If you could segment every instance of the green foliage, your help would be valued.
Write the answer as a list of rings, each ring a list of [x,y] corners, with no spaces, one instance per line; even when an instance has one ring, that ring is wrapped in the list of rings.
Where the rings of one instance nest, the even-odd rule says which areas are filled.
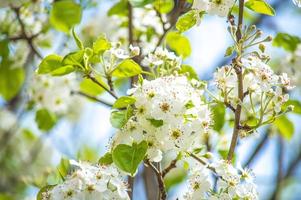
[[[112,6],[109,10],[107,14],[108,14],[108,16],[118,15],[119,16],[127,16],[128,14],[128,8],[127,10],[128,4],[127,0],[122,0],[118,2]]]
[[[164,181],[166,189],[168,190],[177,185],[183,182],[185,179],[187,175],[187,170],[180,168],[176,168],[172,170],[164,177]]]
[[[48,185],[43,187],[42,187],[38,193],[37,196],[36,200],[43,200],[44,198],[43,197],[43,193],[49,191],[57,185]],[[7,198],[6,200],[8,200]]]
[[[121,97],[115,101],[114,105],[113,103],[113,108],[117,108],[117,109],[129,107],[127,106],[134,104],[136,100],[134,97],[126,96],[122,96],[124,97]]]
[[[285,33],[278,33],[274,39],[273,42],[273,46],[280,47],[288,51],[293,52],[297,49],[298,44],[300,44],[301,43],[301,39],[299,37],[295,36]]]
[[[231,46],[227,48],[224,56],[227,57],[232,55],[235,49],[234,46]]]
[[[301,114],[301,103],[299,101],[295,100],[290,100],[288,101],[283,105],[282,110],[285,111],[288,109],[288,106],[292,106],[295,108],[291,111],[296,114]]]
[[[102,157],[99,159],[98,163],[101,165],[109,165],[113,163],[113,161],[112,154],[108,152],[109,153],[107,153]]]
[[[64,179],[65,181],[65,178],[68,174],[71,167],[70,162],[69,160],[65,158],[61,158],[61,160],[58,166],[57,165],[57,170],[59,174],[63,181]]]
[[[75,41],[79,49],[84,49],[84,46],[82,42],[78,36],[75,32],[74,27],[72,30],[72,34]]]
[[[186,74],[189,80],[194,79],[198,80],[198,75],[192,66],[184,64],[181,67],[180,71],[179,69],[179,74]]]
[[[155,0],[153,4],[156,9],[157,10],[161,13],[163,14],[171,12],[174,7],[174,0]]]
[[[72,52],[68,54],[64,57],[62,61],[62,65],[71,65],[75,67],[83,68],[84,69],[83,63],[81,62],[83,62],[84,50],[80,50],[78,51]]]
[[[246,7],[251,10],[255,12],[267,15],[274,16],[275,14],[275,10],[264,0],[248,0],[245,4]]]
[[[158,128],[159,127],[163,126],[164,122],[163,120],[158,120],[151,118],[153,119],[147,119],[153,126]]]
[[[36,112],[35,120],[37,124],[39,129],[43,131],[48,131],[52,129],[56,123],[57,122],[57,118],[56,118],[55,114],[54,114],[50,112],[46,109],[41,109]]]
[[[196,10],[190,10],[190,11],[179,17],[177,22],[176,25],[177,30],[181,31],[179,32],[184,32],[188,30],[194,26],[195,24],[196,26],[198,15],[198,11]]]
[[[9,61],[2,61],[2,63],[0,65],[0,93],[3,98],[8,101],[9,100],[10,100],[16,96],[22,87],[24,80],[25,73],[23,68],[14,68],[9,66]]]
[[[155,0],[129,0],[129,2],[130,2],[132,6],[137,7],[142,7],[153,2]]]
[[[179,55],[183,57],[184,58],[188,57],[191,53],[191,48],[190,43],[187,37],[184,36],[177,32],[169,32],[166,37],[166,41],[167,45]]]
[[[66,33],[69,34],[70,29],[75,25],[80,23],[82,15],[82,10],[80,5],[76,3],[72,0],[60,0],[62,1],[57,1],[53,3],[53,6],[50,12],[50,22],[54,28],[58,30]]]
[[[123,78],[135,76],[142,73],[142,69],[139,64],[138,64],[134,61],[131,59],[126,59],[116,66],[117,67],[113,70],[112,75],[112,76],[120,78]]]
[[[133,109],[129,106],[128,107],[126,110],[122,110],[120,111],[116,110],[111,112],[110,121],[113,127],[117,128],[121,128],[127,123],[128,119],[132,116],[133,112]]]
[[[39,74],[50,74],[54,76],[60,76],[68,74],[74,71],[76,69],[71,65],[64,65],[62,64],[63,58],[60,56],[55,54],[51,54],[51,55],[46,56],[41,62],[36,72]]]
[[[111,47],[111,43],[105,38],[107,37],[101,36],[99,37],[98,37],[96,41],[93,44],[93,50],[95,54],[101,54],[105,51],[110,49]]]
[[[225,123],[225,107],[223,103],[217,103],[216,105],[212,106],[211,110],[212,110],[213,116],[214,126],[213,124],[213,129],[218,132],[222,129]]]
[[[133,177],[136,173],[139,165],[144,158],[145,157],[148,146],[146,141],[142,141],[140,144],[134,143],[130,146],[131,145],[121,144],[116,147],[116,149],[115,147],[112,153],[112,158],[114,163],[117,167],[125,172],[129,173]]]
[[[282,116],[276,119],[274,123],[274,124],[277,128],[281,136],[286,139],[289,140],[291,139],[294,133],[294,124],[284,115],[282,115]]]
[[[86,78],[80,83],[80,91],[86,94],[93,96],[97,96],[104,92],[104,89],[100,87],[91,80]],[[100,77],[96,77],[96,78],[100,83],[104,83],[103,82]]]

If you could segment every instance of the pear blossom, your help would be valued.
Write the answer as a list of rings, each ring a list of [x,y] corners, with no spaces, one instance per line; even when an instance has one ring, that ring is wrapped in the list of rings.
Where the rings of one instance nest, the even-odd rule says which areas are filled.
[[[35,75],[32,80],[29,90],[29,94],[30,100],[34,102],[37,108],[45,108],[52,112],[59,114],[63,114],[70,110],[69,108],[71,107],[73,103],[77,103],[77,108],[80,109],[80,101],[77,100],[79,97],[72,95],[71,92],[79,87],[74,74],[72,74],[62,77],[57,77],[43,76]]]
[[[63,183],[56,185],[52,188],[46,192],[42,193],[42,200],[62,200],[66,199],[71,200],[75,200],[84,199],[88,200],[101,199],[105,200],[116,199],[124,200],[129,199],[127,192],[127,187],[126,183],[122,179],[122,177],[117,170],[117,169],[112,166],[95,166],[88,163],[79,163],[72,161],[72,167],[76,169],[72,174],[68,175]]]
[[[206,11],[208,14],[213,15],[217,15],[221,17],[226,17],[231,9],[235,2],[234,0],[194,0],[193,6],[191,6],[195,9],[202,11]]]
[[[143,140],[147,140],[149,147],[147,153],[148,158],[152,161],[159,162],[162,158],[162,153],[169,151],[181,152],[182,151],[192,150],[200,145],[203,134],[209,131],[212,123],[210,110],[202,99],[203,90],[193,87],[188,79],[184,76],[172,76],[159,77],[153,81],[143,80],[142,84],[129,91],[136,100],[134,115],[129,119],[127,123],[116,135],[113,139],[113,147],[121,143],[126,143],[130,144],[134,142],[139,142]]]

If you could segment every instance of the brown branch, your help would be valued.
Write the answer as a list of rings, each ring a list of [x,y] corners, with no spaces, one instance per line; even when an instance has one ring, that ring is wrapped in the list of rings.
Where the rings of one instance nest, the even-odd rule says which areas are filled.
[[[228,102],[224,102],[224,103],[226,106],[228,108],[234,112],[235,114],[236,109],[229,103]]]
[[[209,166],[209,164],[205,161],[194,154],[192,153],[188,153],[188,155],[189,155],[197,161],[203,165],[207,168],[209,169],[216,174],[217,174],[215,168],[211,166]]]
[[[89,99],[105,105],[109,107],[110,107],[114,106],[110,103],[104,100],[100,99],[99,99],[96,97],[85,93],[80,91],[71,91],[71,95],[75,95],[73,94],[79,95],[85,97]]]
[[[179,16],[181,15],[183,11],[188,11],[185,8],[185,6],[186,0],[179,0],[179,5],[177,6],[175,11],[170,18],[169,22],[169,26],[170,27],[166,28],[167,22],[164,22],[164,21],[161,14],[157,10],[157,14],[162,24],[163,32],[164,33],[160,36],[155,48],[153,51],[154,53],[156,49],[156,48],[160,46],[164,39],[166,35],[175,25]]]
[[[106,91],[113,97],[116,99],[118,99],[118,96],[114,93],[116,92],[112,91],[105,86],[100,82],[92,75],[91,74],[87,74],[86,77],[88,78],[96,84],[102,88]]]
[[[172,169],[176,168],[177,159],[173,159],[175,160],[172,160],[168,167],[165,168],[162,172],[162,176],[165,177]]]
[[[164,182],[162,174],[149,160],[145,160],[145,162],[148,166],[152,167],[151,168],[155,173],[156,174],[159,187],[160,192],[159,197],[159,199],[164,200],[168,199],[167,198],[167,194],[165,188]]]
[[[234,66],[238,81],[238,97],[240,101],[235,110],[235,118],[234,123],[235,121],[232,137],[227,159],[230,163],[232,160],[237,142],[239,133],[239,129],[241,113],[242,108],[241,103],[242,103],[244,98],[243,85],[243,78],[241,66],[239,66],[238,64],[239,54],[233,61]],[[242,29],[243,19],[244,3],[244,0],[239,0],[239,12],[238,27],[236,35],[236,39],[239,44],[240,39],[241,41],[242,36],[241,29]]]
[[[11,7],[14,12],[15,12],[16,16],[21,28],[21,37],[22,37],[27,41],[28,45],[33,52],[41,59],[43,58],[41,54],[38,51],[33,44],[33,39],[38,36],[32,37],[33,36],[28,36],[26,32],[25,25],[21,18],[20,13],[20,7]]]
[[[128,181],[129,189],[128,194],[131,200],[132,199],[133,199],[134,185],[134,177],[128,176]]]

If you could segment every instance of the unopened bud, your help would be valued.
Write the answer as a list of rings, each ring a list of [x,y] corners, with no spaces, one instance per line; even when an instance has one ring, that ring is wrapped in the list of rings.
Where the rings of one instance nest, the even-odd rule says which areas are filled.
[[[259,44],[259,48],[262,53],[264,53],[266,48],[264,44]]]
[[[211,159],[213,156],[214,155],[210,152],[208,152],[204,154],[203,157],[207,159]]]
[[[290,105],[287,107],[287,111],[290,112],[294,110],[294,106],[293,105]]]
[[[140,48],[139,47],[130,45],[130,48],[129,46],[131,53],[130,51],[131,55],[132,56],[138,56],[140,53]]]

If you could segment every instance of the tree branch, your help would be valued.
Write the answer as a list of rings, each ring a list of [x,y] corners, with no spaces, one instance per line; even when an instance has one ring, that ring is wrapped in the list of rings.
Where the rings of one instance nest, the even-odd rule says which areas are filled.
[[[159,199],[164,200],[168,199],[167,198],[167,194],[165,188],[164,182],[162,174],[149,160],[145,160],[145,163],[149,166],[150,166],[153,171],[154,171],[157,177],[157,181],[158,181],[160,193],[159,195]]]
[[[175,160],[172,160],[168,167],[165,168],[162,172],[162,176],[165,177],[172,169],[176,168],[177,159],[173,159]]]
[[[109,106],[107,107],[111,107],[114,106],[110,103],[104,100],[99,99],[95,97],[80,91],[71,91],[71,95],[75,95],[74,94],[82,96],[94,101],[95,101],[104,105]]]
[[[237,142],[239,133],[239,129],[241,113],[242,108],[241,103],[242,103],[244,98],[243,87],[243,78],[241,66],[240,66],[236,63],[238,63],[239,55],[237,55],[237,56],[233,61],[234,66],[236,73],[238,81],[238,97],[240,101],[237,106],[235,110],[235,116],[234,123],[235,121],[232,137],[227,159],[230,163],[232,160]],[[238,44],[241,39],[242,35],[241,31],[243,22],[244,2],[244,0],[239,0],[239,13],[238,26],[236,35],[236,39]]]
[[[28,44],[28,45],[33,52],[41,59],[43,58],[41,54],[38,51],[33,44],[33,39],[38,36],[32,37],[35,35],[31,36],[28,36],[26,32],[25,25],[20,16],[20,7],[11,7],[14,12],[15,12],[16,16],[21,28],[21,36],[19,36],[20,39],[20,37],[26,40]]]
[[[113,97],[116,99],[118,99],[118,96],[114,93],[116,92],[112,91],[105,86],[100,82],[93,76],[91,74],[87,74],[86,77],[88,78],[96,84],[102,88],[106,91]]]

